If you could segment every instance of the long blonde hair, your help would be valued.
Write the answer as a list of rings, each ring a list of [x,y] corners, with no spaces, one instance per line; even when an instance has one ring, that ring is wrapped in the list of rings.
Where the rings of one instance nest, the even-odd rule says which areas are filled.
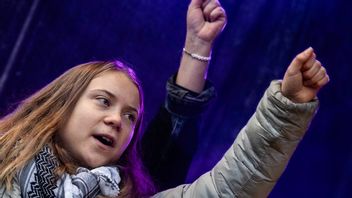
[[[114,61],[108,62],[96,61],[79,65],[70,69],[46,86],[28,98],[21,102],[17,109],[0,120],[0,184],[5,184],[7,189],[11,189],[12,182],[17,172],[22,168],[42,149],[44,145],[49,145],[57,156],[60,162],[60,167],[56,171],[58,175],[66,172],[73,174],[77,166],[56,140],[55,136],[59,128],[66,120],[70,115],[79,98],[92,79],[103,72],[112,71],[124,72],[139,89],[141,114],[138,119],[136,125],[134,135],[131,142],[117,164],[120,168],[122,173],[122,180],[121,197],[143,197],[149,195],[154,192],[154,187],[147,173],[145,172],[138,153],[138,147],[141,136],[141,127],[144,107],[143,104],[143,92],[140,83],[132,69],[128,67],[120,61]]]

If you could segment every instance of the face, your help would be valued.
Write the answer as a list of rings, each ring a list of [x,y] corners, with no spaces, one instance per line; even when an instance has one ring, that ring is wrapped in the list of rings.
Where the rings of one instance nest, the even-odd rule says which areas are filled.
[[[118,160],[129,144],[133,136],[135,125],[140,112],[138,87],[123,73],[115,71],[110,71],[100,75],[93,79],[79,99],[69,118],[59,131],[58,135],[61,141],[63,148],[82,166],[92,168],[105,165],[115,164]]]

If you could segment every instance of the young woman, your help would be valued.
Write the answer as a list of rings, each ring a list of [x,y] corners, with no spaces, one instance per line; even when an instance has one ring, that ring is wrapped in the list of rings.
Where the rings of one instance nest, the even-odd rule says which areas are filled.
[[[0,196],[11,196],[34,197],[42,196],[49,197],[92,197],[99,195],[114,197],[144,197],[153,194],[153,186],[141,166],[136,147],[140,138],[140,125],[143,113],[143,94],[134,73],[119,62],[92,62],[75,67],[23,102],[16,111],[1,120],[0,129],[3,133],[0,139],[0,184]],[[303,136],[317,108],[316,94],[329,80],[325,70],[315,58],[314,51],[310,48],[295,58],[289,67],[282,82],[278,81],[273,82],[260,102],[256,112],[236,139],[233,145],[218,164],[210,171],[191,184],[186,184],[157,194],[152,197],[207,197],[266,196],[277,181],[299,141]],[[202,68],[207,65],[207,57],[210,52],[211,43],[225,23],[224,19],[221,26],[216,26],[212,39],[208,40],[203,37],[202,42],[197,41],[200,35],[204,36],[201,29],[192,34],[188,23],[185,52],[176,81],[179,85],[187,87],[189,81],[181,79],[190,67],[181,67],[186,62],[192,62]],[[197,14],[213,22],[226,16],[217,1],[207,1],[193,0],[189,6],[188,17]],[[194,92],[199,92],[204,85],[204,74],[201,79],[202,83],[190,83]],[[193,45],[195,41],[198,45]]]
[[[23,102],[15,112],[1,120],[0,130],[6,132],[0,137],[1,152],[0,176],[3,185],[0,192],[2,196],[17,196],[27,197],[44,196],[87,197],[102,194],[106,196],[135,197],[143,197],[151,194],[153,190],[150,180],[143,170],[136,151],[136,145],[140,138],[140,127],[143,111],[143,97],[142,92],[133,72],[118,62],[91,62],[73,68]],[[176,196],[195,197],[213,197],[218,195],[235,196],[256,196],[268,194],[283,171],[285,166],[307,128],[317,108],[316,93],[330,80],[325,70],[315,58],[314,51],[310,48],[295,58],[289,67],[282,82],[278,81],[273,82],[260,102],[257,111],[235,140],[234,144],[212,171],[205,174],[191,185],[182,185],[176,188],[159,193],[154,197]]]
[[[142,168],[136,147],[140,137],[140,125],[143,113],[143,94],[134,72],[120,62],[92,62],[80,65],[71,69],[37,93],[27,99],[13,112],[0,121],[0,129],[1,133],[0,142],[0,182],[2,186],[0,193],[15,196],[20,194],[24,197],[43,196],[73,196],[77,195],[92,196],[103,189],[96,188],[96,181],[106,181],[102,186],[106,185],[118,190],[115,180],[118,166],[122,177],[120,193],[120,197],[139,197],[153,193],[153,186]],[[211,52],[211,47],[215,38],[222,30],[226,22],[225,13],[218,1],[198,1],[191,1],[188,11],[187,20],[187,33],[185,45],[185,56],[182,57],[178,75],[168,80],[168,99],[164,111],[171,120],[171,124],[178,123],[176,128],[167,126],[169,136],[182,133],[187,128],[194,130],[186,125],[195,125],[189,122],[194,119],[181,120],[187,117],[192,117],[199,114],[213,94],[213,88],[205,85],[206,74]],[[164,189],[163,183],[169,179],[156,170],[165,164],[171,164],[163,156],[175,153],[175,148],[170,148],[170,145],[155,145],[156,140],[148,140],[156,134],[152,131],[143,142],[144,148],[153,151],[158,149],[164,152],[151,156],[147,154],[151,153],[144,150],[143,158],[155,181]],[[182,167],[176,167],[182,172],[178,175],[185,176],[191,157],[182,153],[178,158],[186,159],[186,163],[181,163]],[[181,176],[172,183],[178,184],[182,180]],[[180,98],[177,92],[182,92],[184,97]],[[120,131],[116,137],[112,131]],[[107,117],[109,112],[116,117]],[[89,186],[85,189],[81,189],[82,185]],[[111,85],[115,85],[111,90],[107,90]],[[90,90],[90,86],[96,87]]]

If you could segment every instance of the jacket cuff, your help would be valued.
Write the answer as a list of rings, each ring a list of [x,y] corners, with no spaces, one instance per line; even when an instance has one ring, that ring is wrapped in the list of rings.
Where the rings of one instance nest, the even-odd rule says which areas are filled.
[[[286,97],[282,94],[281,89],[282,80],[275,80],[271,82],[271,83],[268,90],[267,91],[268,96],[272,96],[268,98],[271,99],[273,103],[283,108],[282,104],[283,105],[289,109],[287,110],[303,111],[311,113],[315,113],[319,105],[319,102],[317,97],[310,101],[305,103],[296,103],[292,101]]]
[[[292,140],[298,140],[302,138],[306,130],[308,130],[310,123],[312,119],[316,113],[319,107],[319,101],[317,97],[310,101],[305,103],[296,103],[292,101],[283,95],[281,91],[281,80],[275,80],[271,82],[271,83],[265,94],[266,94],[267,102],[264,102],[258,106],[261,108],[263,113],[263,117],[270,118],[270,114],[275,114],[279,118],[277,121],[271,120],[273,122],[278,122],[274,124],[273,123],[272,127],[276,127],[279,132],[285,137]]]
[[[200,93],[194,92],[176,84],[176,75],[172,75],[169,79],[166,86],[167,94],[166,98],[165,107],[170,114],[181,117],[193,117],[197,116],[203,112],[206,108],[211,100],[213,98],[217,95],[214,86],[208,81],[206,81],[204,90]]]

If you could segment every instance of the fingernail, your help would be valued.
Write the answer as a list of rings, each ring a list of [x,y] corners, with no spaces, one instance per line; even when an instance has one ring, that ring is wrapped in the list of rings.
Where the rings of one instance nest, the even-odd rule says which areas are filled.
[[[306,49],[305,52],[307,54],[309,54],[311,50],[314,50],[312,49],[314,48],[310,47]]]

